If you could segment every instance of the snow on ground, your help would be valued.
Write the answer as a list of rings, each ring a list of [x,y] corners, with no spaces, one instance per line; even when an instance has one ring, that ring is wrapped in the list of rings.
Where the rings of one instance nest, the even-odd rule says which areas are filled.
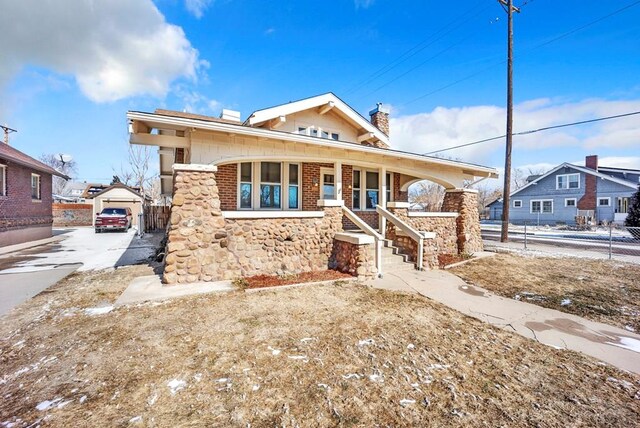
[[[3,270],[2,273],[17,273],[48,269],[58,265],[82,263],[78,271],[99,270],[125,264],[132,264],[145,259],[153,253],[153,247],[143,241],[137,242],[135,237],[136,231],[132,229],[125,233],[117,232],[95,234],[93,228],[78,228],[69,230],[63,235],[67,237],[55,245],[50,245],[45,251],[34,255],[35,259],[18,262],[13,268]],[[126,250],[130,250],[124,258]]]
[[[101,315],[111,312],[114,308],[114,306],[106,306],[102,307],[88,308],[84,310],[85,314],[90,315],[88,316]]]
[[[620,342],[618,343],[607,342],[605,343],[609,344],[626,349],[636,352],[640,353],[640,340],[634,339],[636,338],[624,337],[620,337]]]

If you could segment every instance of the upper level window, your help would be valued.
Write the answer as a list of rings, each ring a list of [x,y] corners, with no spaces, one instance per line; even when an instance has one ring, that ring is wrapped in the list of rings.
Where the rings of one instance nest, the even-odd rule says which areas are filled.
[[[326,139],[330,139],[338,141],[340,137],[339,133],[334,131],[320,128],[316,128],[315,126],[298,126],[296,133],[316,137],[320,137]]]
[[[7,169],[5,165],[0,164],[0,196],[6,196],[7,192],[6,187],[6,169]]]
[[[36,174],[32,174],[31,177],[31,196],[33,200],[40,200],[41,198],[41,191],[40,176]]]
[[[516,208],[521,208],[522,206],[522,200],[514,200],[513,203],[513,207]]]
[[[260,169],[260,208],[270,208],[279,209],[281,206],[281,164],[278,162],[261,162]]]
[[[577,174],[568,174],[560,175],[556,176],[556,189],[580,189],[580,174],[576,173]]]

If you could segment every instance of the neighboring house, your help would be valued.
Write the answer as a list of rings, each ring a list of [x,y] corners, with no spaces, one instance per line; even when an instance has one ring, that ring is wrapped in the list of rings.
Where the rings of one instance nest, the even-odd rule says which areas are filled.
[[[52,175],[68,179],[68,177],[58,172],[49,166],[4,143],[0,143],[0,247],[10,245],[52,237]]]
[[[130,143],[158,146],[162,195],[172,197],[171,226],[169,231],[164,279],[166,283],[208,281],[260,274],[280,274],[333,268],[359,275],[372,276],[399,267],[391,248],[381,248],[391,243],[407,254],[417,268],[438,267],[438,253],[472,253],[482,249],[475,191],[463,188],[465,181],[477,177],[497,177],[496,169],[390,149],[389,112],[379,103],[366,119],[332,93],[329,93],[253,112],[243,123],[238,112],[223,110],[220,118],[163,110],[152,113],[128,111]],[[447,188],[442,213],[409,213],[408,189],[411,184],[424,179],[438,183]]]
[[[134,188],[125,185],[121,183],[117,183],[108,186],[97,192],[93,192],[88,196],[87,201],[93,203],[93,223],[95,226],[95,216],[105,208],[130,208],[132,213],[132,225],[138,226],[138,215],[143,212],[145,202],[145,198]],[[95,188],[96,184],[91,186]]]
[[[80,182],[68,181],[65,185],[60,195],[54,195],[54,199],[56,202],[69,203],[84,203],[86,198],[84,195],[88,185],[86,182]]]
[[[598,166],[598,156],[586,156],[585,167],[564,163],[536,178],[511,194],[510,223],[521,224],[525,222],[536,224],[554,224],[558,223],[575,224],[577,215],[593,218],[595,222],[611,222],[622,223],[626,217],[631,197],[637,189],[640,182],[640,170]],[[502,198],[489,204],[490,220],[501,220],[503,204]]]

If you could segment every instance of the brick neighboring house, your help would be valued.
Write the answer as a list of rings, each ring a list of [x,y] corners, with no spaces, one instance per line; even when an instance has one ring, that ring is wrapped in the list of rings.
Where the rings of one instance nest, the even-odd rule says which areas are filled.
[[[482,249],[475,191],[463,188],[465,181],[478,177],[497,177],[497,171],[492,168],[390,149],[389,111],[380,103],[365,118],[332,93],[328,93],[253,112],[245,121],[240,121],[240,113],[224,109],[220,118],[163,110],[152,113],[128,111],[130,143],[157,146],[160,157],[161,193],[173,199],[163,282],[168,284],[226,279],[257,274],[280,274],[332,268],[360,276],[376,276],[395,269],[411,268],[424,269],[438,267],[438,254],[471,253]],[[408,187],[423,178],[438,183],[447,188],[442,213],[409,212]]]
[[[0,143],[0,247],[10,245],[52,237],[52,175],[56,175],[65,179],[69,178],[39,161],[4,143]]]

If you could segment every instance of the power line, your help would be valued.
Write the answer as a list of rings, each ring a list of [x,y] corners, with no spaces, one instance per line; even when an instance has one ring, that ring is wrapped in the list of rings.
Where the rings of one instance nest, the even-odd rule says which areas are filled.
[[[548,130],[580,125],[630,116],[636,115],[640,114],[640,111],[626,113],[617,115],[598,118],[575,122],[545,127],[532,130],[517,132],[512,135],[527,135]],[[422,154],[426,155],[431,155],[445,151],[466,147],[500,139],[505,138],[506,134],[494,137],[493,137],[459,145],[425,153]]]
[[[640,4],[640,0],[638,0],[597,19],[581,26],[568,31],[547,41],[541,43],[533,47],[523,50],[524,53],[530,52],[555,42],[575,33],[585,29],[639,4]],[[503,61],[497,62],[479,71],[450,83],[432,91],[417,97],[405,103],[398,105],[401,106],[406,106],[441,91],[449,88],[486,72],[487,71],[505,63],[507,61]]]
[[[478,2],[475,6],[470,9],[463,15],[454,19],[423,40],[406,51],[394,60],[388,63],[373,73],[367,78],[345,92],[345,95],[355,92],[364,86],[392,70],[444,37],[446,35],[455,30],[474,17],[478,15],[490,6],[486,6],[470,17],[460,23],[455,27],[445,32],[434,40],[431,40],[459,20],[472,13],[474,10],[484,2]]]

